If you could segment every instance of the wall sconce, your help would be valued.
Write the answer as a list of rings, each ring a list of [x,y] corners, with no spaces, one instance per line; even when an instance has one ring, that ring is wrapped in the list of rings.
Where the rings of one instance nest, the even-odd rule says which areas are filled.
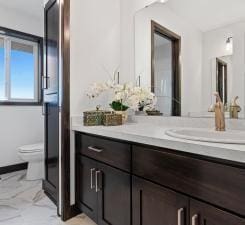
[[[233,37],[229,37],[226,42],[226,50],[229,51],[233,51]]]

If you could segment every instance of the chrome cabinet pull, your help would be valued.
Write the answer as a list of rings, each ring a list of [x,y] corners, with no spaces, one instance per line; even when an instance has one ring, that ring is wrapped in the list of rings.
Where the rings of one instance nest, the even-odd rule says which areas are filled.
[[[48,75],[46,78],[46,89],[49,89],[51,85],[50,81],[50,77]]]
[[[95,169],[96,168],[92,168],[90,171],[90,175],[91,179],[90,183],[91,185],[91,190],[95,188],[95,185],[93,183],[93,178],[94,174],[93,176]]]
[[[41,81],[41,87],[43,90],[46,89],[45,80],[45,76],[43,74]]]
[[[95,152],[100,153],[104,150],[102,149],[91,146],[89,146],[88,149]]]
[[[192,216],[192,225],[198,225],[198,216],[199,218],[198,214],[194,214],[196,215]]]
[[[185,225],[183,224],[182,223],[184,219],[184,208],[180,208],[178,211],[178,225]]]
[[[42,89],[45,90],[49,89],[50,83],[50,77],[46,76],[43,76],[42,79]]]
[[[95,182],[95,187],[96,185],[95,189],[96,187],[96,192],[99,192],[101,190],[98,186],[98,181],[99,183],[98,179],[98,175],[101,174],[101,171],[97,170],[99,171],[96,171],[95,175],[96,173],[95,178],[96,176]]]

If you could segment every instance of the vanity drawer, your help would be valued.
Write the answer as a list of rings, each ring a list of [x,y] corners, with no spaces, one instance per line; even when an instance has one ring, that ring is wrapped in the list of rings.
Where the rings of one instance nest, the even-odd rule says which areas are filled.
[[[82,134],[80,139],[81,141],[79,149],[78,148],[79,153],[99,161],[129,172],[131,171],[131,148],[130,144],[125,143],[99,137],[98,137]]]
[[[133,174],[139,176],[175,190],[197,198],[215,205],[237,213],[244,216],[245,214],[245,168],[239,168],[219,163],[199,159],[189,156],[185,156],[170,152],[170,151],[156,148],[137,146],[133,146],[132,159],[132,168]]]

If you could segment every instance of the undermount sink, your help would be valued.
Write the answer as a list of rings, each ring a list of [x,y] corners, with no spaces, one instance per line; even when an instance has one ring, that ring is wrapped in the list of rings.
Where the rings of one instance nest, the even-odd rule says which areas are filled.
[[[200,129],[190,128],[187,128],[183,129],[172,129],[165,132],[169,136],[182,139],[197,141],[206,142],[218,143],[231,144],[245,144],[245,131],[232,130],[228,130],[224,132],[220,132],[209,129]]]

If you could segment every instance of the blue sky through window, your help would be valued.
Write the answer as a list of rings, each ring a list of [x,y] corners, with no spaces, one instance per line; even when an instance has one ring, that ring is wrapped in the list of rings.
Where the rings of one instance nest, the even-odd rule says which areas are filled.
[[[34,54],[23,51],[15,50],[11,50],[11,65],[10,63],[11,69],[11,98],[18,99],[34,99],[34,78],[35,80],[34,71],[34,64],[35,66],[34,58]]]

